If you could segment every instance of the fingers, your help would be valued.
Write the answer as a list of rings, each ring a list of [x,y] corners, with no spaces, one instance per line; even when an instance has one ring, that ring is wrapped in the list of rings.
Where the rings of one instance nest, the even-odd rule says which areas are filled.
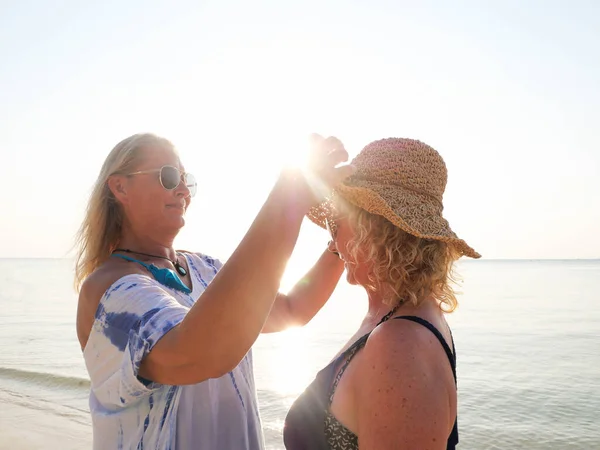
[[[309,139],[310,143],[310,159],[313,169],[321,170],[326,167],[333,167],[348,160],[348,154],[344,147],[343,143],[337,138],[333,136],[325,138],[316,133],[311,135]]]
[[[310,146],[308,171],[305,174],[305,180],[307,184],[309,195],[312,202],[317,202],[321,201],[328,196],[333,188],[355,172],[355,168],[350,165],[340,165],[348,161],[349,156],[341,140],[333,136],[325,138],[318,134],[312,134],[309,138]]]
[[[333,169],[331,176],[330,186],[334,187],[339,184],[347,178],[355,173],[356,169],[354,165],[344,165]]]
[[[348,161],[349,156],[341,140],[334,136],[325,137],[315,133],[310,136],[311,148],[311,165],[313,170],[329,185],[335,185],[355,172],[354,167],[347,165],[336,167],[340,164]]]
[[[326,161],[328,166],[336,166],[341,163],[348,161],[348,152],[342,148],[338,149],[336,148],[328,153],[326,157]]]
[[[340,149],[344,149],[343,143],[337,138],[333,136],[330,136],[326,138],[316,133],[314,133],[309,136],[309,144],[312,152],[317,153],[323,153],[327,154],[333,150]]]
[[[320,135],[316,133],[312,133],[309,138],[309,157],[311,161],[318,160],[324,151],[324,146],[325,138]]]
[[[342,142],[337,138],[333,136],[330,136],[323,141],[323,144],[327,149],[332,150],[344,149],[344,146]]]

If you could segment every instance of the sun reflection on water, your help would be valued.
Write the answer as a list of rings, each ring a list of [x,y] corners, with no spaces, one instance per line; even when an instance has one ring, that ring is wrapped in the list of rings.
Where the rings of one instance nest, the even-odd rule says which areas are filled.
[[[255,367],[257,378],[263,381],[261,388],[271,391],[290,400],[289,404],[302,392],[315,376],[315,369],[311,363],[311,351],[309,343],[311,330],[306,328],[294,328],[275,334],[262,336],[257,343],[257,355]]]

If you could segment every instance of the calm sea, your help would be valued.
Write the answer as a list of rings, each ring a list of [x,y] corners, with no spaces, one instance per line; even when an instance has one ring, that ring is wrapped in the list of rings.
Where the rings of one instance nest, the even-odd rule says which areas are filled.
[[[600,261],[482,261],[462,261],[458,268],[463,278],[460,309],[448,318],[454,333],[458,357],[460,449],[600,449]],[[77,297],[72,289],[72,266],[69,260],[38,260],[0,259],[0,448],[50,448],[73,449],[90,448],[91,432],[87,403],[89,383],[76,338],[74,324]],[[286,412],[294,399],[310,381],[318,369],[325,365],[355,330],[366,308],[364,293],[342,281],[330,302],[307,327],[278,334],[261,336],[254,347],[256,377],[268,449],[282,449],[281,432]]]

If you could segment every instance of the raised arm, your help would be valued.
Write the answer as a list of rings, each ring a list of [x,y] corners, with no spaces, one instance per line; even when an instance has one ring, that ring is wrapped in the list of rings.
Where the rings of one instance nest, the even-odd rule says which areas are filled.
[[[281,278],[298,236],[302,220],[311,205],[322,197],[314,192],[338,183],[352,172],[351,166],[334,167],[347,159],[347,153],[336,138],[320,141],[314,148],[310,165],[312,172],[308,175],[302,175],[297,171],[282,174],[247,233],[240,244],[180,324],[167,333],[155,346],[143,361],[140,370],[140,375],[153,381],[166,384],[190,384],[221,376],[237,365],[251,347],[263,327],[276,296]]]
[[[344,269],[344,264],[338,256],[330,251],[326,250],[311,269],[299,280],[288,294],[279,293],[269,315],[262,332],[267,333],[282,331],[288,328],[307,324],[318,312],[329,299],[335,288]]]

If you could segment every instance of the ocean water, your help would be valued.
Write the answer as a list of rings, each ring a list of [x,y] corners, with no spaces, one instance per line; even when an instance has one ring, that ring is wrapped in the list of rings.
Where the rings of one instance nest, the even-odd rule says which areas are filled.
[[[459,271],[463,278],[459,309],[448,318],[453,330],[458,355],[460,449],[600,449],[600,261],[481,261],[459,262]],[[75,334],[76,295],[72,289],[72,265],[68,260],[0,259],[0,449],[81,449],[91,447],[91,428],[87,404],[89,384]],[[342,281],[331,300],[308,326],[277,334],[260,336],[254,348],[255,370],[262,418],[268,449],[283,449],[281,434],[285,414],[296,397],[353,333],[367,308],[363,291]]]

